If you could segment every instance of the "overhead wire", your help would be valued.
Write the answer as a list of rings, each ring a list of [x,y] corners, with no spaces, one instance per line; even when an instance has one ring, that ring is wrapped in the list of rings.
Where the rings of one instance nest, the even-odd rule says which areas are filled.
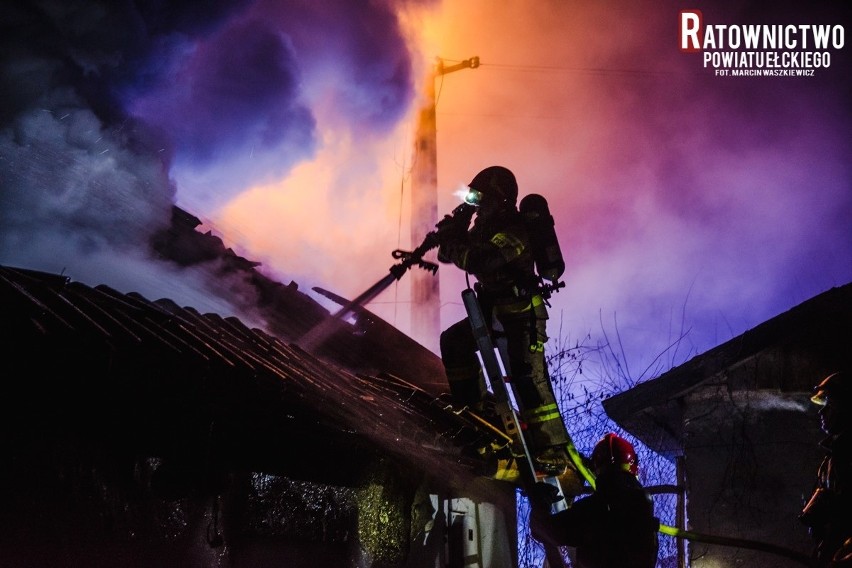
[[[508,70],[524,72],[550,72],[582,73],[598,75],[645,76],[669,76],[673,75],[694,76],[706,76],[707,74],[702,72],[667,70],[637,69],[596,67],[555,66],[542,65],[524,65],[480,62],[479,68],[493,68],[499,70]]]

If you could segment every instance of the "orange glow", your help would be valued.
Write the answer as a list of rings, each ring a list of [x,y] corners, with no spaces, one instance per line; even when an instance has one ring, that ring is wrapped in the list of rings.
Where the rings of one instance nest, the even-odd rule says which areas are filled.
[[[342,296],[352,298],[384,276],[395,261],[390,254],[395,248],[412,249],[410,241],[410,177],[414,132],[423,99],[412,100],[409,113],[386,138],[378,140],[359,138],[318,91],[313,102],[322,147],[312,161],[299,164],[282,180],[246,190],[222,208],[212,223],[232,241],[229,245],[249,250],[246,255],[261,262],[283,280],[295,280],[304,291],[317,284]],[[440,24],[435,12],[423,8],[414,7],[398,15],[414,57],[415,77],[430,77],[439,48]],[[393,287],[369,307],[407,332],[409,287],[407,281],[401,286]],[[425,88],[415,88],[415,93],[424,94]]]

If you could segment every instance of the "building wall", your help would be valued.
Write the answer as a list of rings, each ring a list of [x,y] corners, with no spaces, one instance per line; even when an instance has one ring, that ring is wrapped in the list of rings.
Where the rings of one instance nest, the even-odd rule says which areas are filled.
[[[796,519],[804,500],[809,496],[822,455],[818,443],[821,439],[815,407],[804,393],[784,394],[776,390],[730,391],[725,381],[697,389],[684,399],[684,460],[687,489],[687,519],[689,531],[768,543],[805,554],[810,554],[812,544],[806,528]],[[801,566],[800,562],[767,552],[745,548],[692,542],[689,546],[690,565],[694,568],[715,568],[740,566],[778,568]]]

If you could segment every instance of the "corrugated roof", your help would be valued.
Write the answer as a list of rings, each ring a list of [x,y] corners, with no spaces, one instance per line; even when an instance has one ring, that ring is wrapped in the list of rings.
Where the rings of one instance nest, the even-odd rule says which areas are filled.
[[[3,421],[14,426],[13,450],[39,444],[39,435],[65,427],[114,451],[146,453],[185,463],[215,464],[216,468],[260,471],[333,484],[346,484],[358,465],[379,455],[390,455],[416,466],[468,475],[478,465],[470,450],[495,440],[464,413],[456,414],[437,396],[391,373],[362,374],[346,368],[233,318],[201,313],[167,299],[150,300],[138,294],[123,294],[106,286],[90,287],[60,275],[0,266],[0,313],[2,317]],[[367,361],[380,368],[383,361]]]
[[[201,233],[198,229],[201,220],[174,206],[171,225],[152,239],[152,249],[163,259],[182,267],[191,267],[211,272],[211,279],[222,282],[237,279],[240,283],[240,290],[224,290],[230,302],[243,302],[244,312],[256,314],[266,322],[265,331],[287,342],[300,343],[308,333],[323,323],[326,341],[312,349],[314,353],[351,371],[367,374],[386,372],[400,376],[435,395],[448,390],[443,367],[438,356],[366,309],[356,309],[353,314],[356,324],[329,320],[329,311],[300,290],[295,281],[285,285],[260,272],[260,264],[243,258],[224,246],[222,240],[209,232]],[[376,281],[387,275],[377,274]],[[389,264],[394,261],[388,252]]]

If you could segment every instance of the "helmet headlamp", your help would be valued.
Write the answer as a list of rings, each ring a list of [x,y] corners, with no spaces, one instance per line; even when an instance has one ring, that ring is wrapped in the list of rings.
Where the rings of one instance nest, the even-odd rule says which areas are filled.
[[[468,190],[464,197],[464,202],[470,205],[475,206],[479,206],[481,203],[483,195],[481,192],[472,188],[468,188]]]

